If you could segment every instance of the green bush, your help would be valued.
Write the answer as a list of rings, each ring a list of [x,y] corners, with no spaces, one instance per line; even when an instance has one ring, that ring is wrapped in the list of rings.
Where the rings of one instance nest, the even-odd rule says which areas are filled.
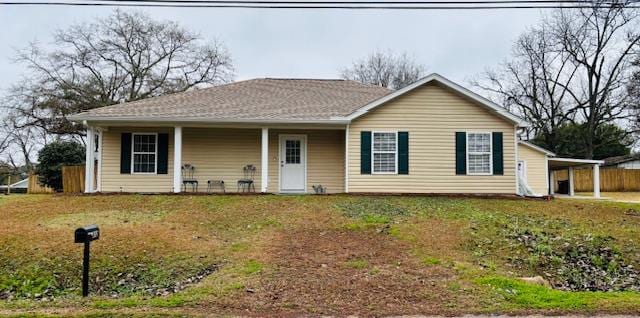
[[[41,183],[50,187],[58,191],[62,190],[62,167],[68,165],[76,165],[83,164],[85,160],[85,147],[79,143],[71,141],[58,141],[46,145],[38,154],[38,160],[39,162],[36,168],[36,172],[39,176]]]

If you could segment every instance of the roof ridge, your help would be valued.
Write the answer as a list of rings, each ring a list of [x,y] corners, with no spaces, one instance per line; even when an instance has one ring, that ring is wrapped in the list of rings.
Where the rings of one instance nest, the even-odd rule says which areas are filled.
[[[272,80],[299,80],[318,81],[347,81],[347,80],[339,78],[304,78],[286,77],[266,77],[261,79]]]

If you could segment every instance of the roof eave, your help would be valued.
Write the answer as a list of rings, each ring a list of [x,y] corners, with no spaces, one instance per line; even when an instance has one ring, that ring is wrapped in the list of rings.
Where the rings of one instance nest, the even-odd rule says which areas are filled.
[[[69,117],[70,120],[76,122],[114,122],[112,123],[129,122],[160,123],[164,124],[168,123],[177,124],[207,123],[212,124],[230,124],[234,123],[243,124],[326,124],[342,124],[346,125],[350,122],[346,120],[334,119],[325,120],[321,119],[308,120],[302,119],[226,119],[214,118],[192,117],[150,117],[128,116],[119,116],[115,117],[103,116],[90,116],[80,113]]]
[[[551,157],[555,157],[556,155],[556,154],[548,150],[523,140],[519,140],[518,143],[529,147],[530,148],[534,150],[536,150],[545,154],[546,155]]]

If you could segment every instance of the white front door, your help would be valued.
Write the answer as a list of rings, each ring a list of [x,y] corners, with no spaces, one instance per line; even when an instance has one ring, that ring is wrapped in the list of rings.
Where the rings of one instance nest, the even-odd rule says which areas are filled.
[[[306,192],[306,136],[302,135],[280,135],[280,192]]]

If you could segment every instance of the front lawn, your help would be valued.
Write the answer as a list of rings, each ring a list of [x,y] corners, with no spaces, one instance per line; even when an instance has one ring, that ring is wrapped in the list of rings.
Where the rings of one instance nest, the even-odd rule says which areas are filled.
[[[208,313],[261,316],[354,314],[364,316],[407,314],[520,313],[640,313],[640,246],[640,204],[579,200],[542,201],[427,197],[308,196],[164,196],[120,195],[84,196],[15,195],[0,197],[0,314],[40,313],[70,315],[197,315]],[[103,232],[100,240],[92,244],[91,298],[80,298],[81,246],[72,242],[74,228],[96,222]],[[532,284],[517,278],[540,276],[545,285]]]

